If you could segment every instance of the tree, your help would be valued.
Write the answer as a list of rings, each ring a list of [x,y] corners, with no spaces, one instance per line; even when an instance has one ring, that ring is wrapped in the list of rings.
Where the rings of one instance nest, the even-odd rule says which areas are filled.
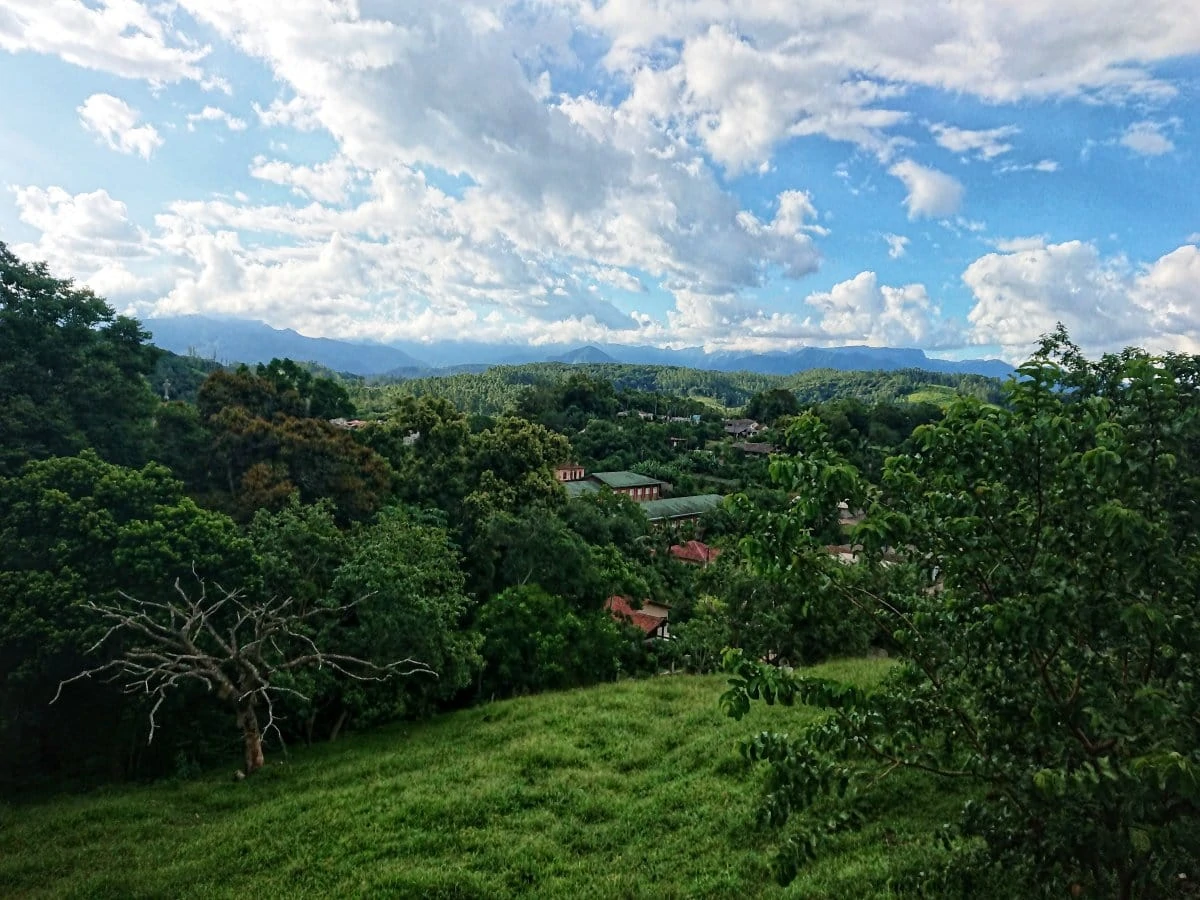
[[[888,460],[880,488],[871,488],[826,448],[787,464],[811,478],[816,501],[851,496],[870,504],[871,515],[856,533],[880,579],[869,586],[849,579],[855,568],[823,559],[804,520],[794,519],[791,552],[773,562],[836,590],[846,605],[869,613],[904,661],[880,690],[869,693],[767,668],[735,653],[727,661],[734,677],[724,703],[738,716],[757,698],[819,704],[831,715],[798,736],[762,735],[747,744],[747,754],[772,766],[766,815],[777,824],[793,820],[780,867],[785,876],[817,849],[823,836],[862,817],[873,791],[893,772],[911,770],[976,788],[946,839],[954,891],[976,894],[989,882],[1007,896],[1159,897],[1196,878],[1200,844],[1200,619],[1198,615],[1200,478],[1200,359],[1128,351],[1089,364],[1059,331],[1019,373],[1002,408],[964,399],[950,408],[944,421],[918,429],[913,438],[918,452]]]
[[[118,590],[157,601],[175,579],[193,574],[253,587],[257,576],[250,545],[227,516],[199,508],[165,467],[153,463],[135,471],[103,461],[90,451],[77,456],[31,462],[16,476],[0,482],[0,771],[25,778],[47,773],[125,775],[146,764],[134,750],[142,718],[134,715],[137,702],[100,683],[76,691],[53,708],[48,705],[58,682],[86,666],[85,650],[99,638],[98,623],[85,605],[89,600],[110,605],[118,600]],[[166,748],[192,747],[190,734],[168,734]]]
[[[129,638],[115,658],[62,681],[55,696],[56,701],[65,685],[104,674],[123,684],[126,693],[142,693],[152,699],[149,740],[153,740],[158,710],[170,693],[196,682],[235,712],[244,747],[244,775],[251,775],[264,765],[263,735],[276,730],[275,701],[287,693],[308,700],[292,686],[291,674],[306,668],[327,668],[343,676],[362,681],[382,681],[398,675],[433,674],[424,664],[408,658],[384,664],[321,649],[312,637],[312,622],[319,617],[347,615],[355,603],[332,608],[318,605],[303,609],[293,597],[252,600],[237,591],[221,591],[211,599],[205,581],[189,595],[177,578],[174,595],[158,600],[138,599],[121,591],[119,603],[86,602],[86,607],[111,626],[88,652],[95,652],[113,636]],[[266,725],[260,724],[259,712],[266,710]]]
[[[522,585],[507,589],[481,606],[477,626],[483,638],[482,653],[484,661],[480,691],[483,696],[504,696],[571,687],[610,679],[616,676],[624,642],[620,629],[607,614],[598,609],[588,612],[574,612],[563,598],[549,594],[538,585]]]
[[[344,651],[365,658],[411,657],[422,660],[439,675],[436,680],[423,678],[385,684],[367,684],[343,679],[329,685],[322,699],[329,715],[339,720],[343,713],[362,724],[429,712],[437,703],[446,701],[470,683],[479,665],[478,636],[463,628],[473,603],[464,591],[464,578],[457,549],[444,529],[424,522],[419,512],[401,507],[386,507],[371,525],[361,527],[353,536],[351,553],[337,570],[331,590],[335,602],[345,605],[363,597],[342,635],[329,637]]]
[[[91,447],[103,458],[126,465],[145,462],[146,445],[155,398],[145,378],[153,369],[158,351],[147,343],[149,336],[134,319],[116,316],[111,307],[89,290],[76,288],[71,281],[54,278],[43,263],[24,264],[0,241],[0,434],[0,475],[15,473],[26,460],[74,454]]]
[[[780,388],[775,388],[757,393],[751,398],[746,407],[745,416],[770,425],[782,417],[796,415],[800,410],[800,405],[794,392]]]

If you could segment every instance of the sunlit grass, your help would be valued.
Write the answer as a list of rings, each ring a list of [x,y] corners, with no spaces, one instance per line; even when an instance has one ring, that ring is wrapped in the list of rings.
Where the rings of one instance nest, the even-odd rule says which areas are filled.
[[[894,802],[879,811],[883,820],[861,836],[840,837],[836,855],[807,871],[785,892],[771,881],[770,836],[752,826],[760,779],[737,755],[737,741],[759,729],[792,730],[813,718],[811,709],[757,708],[741,723],[727,719],[716,704],[723,678],[672,676],[491,704],[418,724],[393,727],[281,756],[252,779],[235,783],[230,768],[196,780],[110,789],[38,804],[0,808],[0,885],[5,896],[81,898],[375,896],[400,897],[886,897],[890,875],[918,864],[930,848],[926,836],[939,812],[926,796],[904,796],[922,785],[898,786]],[[883,676],[886,661],[849,659],[819,667],[822,674],[868,686]]]

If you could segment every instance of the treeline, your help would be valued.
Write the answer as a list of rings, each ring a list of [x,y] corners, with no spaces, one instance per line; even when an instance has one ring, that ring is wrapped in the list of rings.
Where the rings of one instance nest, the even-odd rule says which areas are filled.
[[[793,392],[801,405],[838,398],[855,399],[869,404],[907,401],[914,394],[931,387],[947,392],[950,399],[956,396],[971,396],[993,404],[1001,400],[1000,381],[983,376],[910,370],[867,372],[812,370],[784,376],[739,372],[730,373],[679,367],[649,365],[540,363],[516,366],[497,366],[478,372],[415,378],[396,382],[369,380],[352,390],[356,403],[366,412],[385,410],[399,396],[437,396],[447,399],[470,414],[495,415],[516,411],[528,393],[546,390],[576,376],[611,383],[625,409],[654,409],[654,394],[678,398],[681,410],[728,412],[745,406],[756,394],[779,388]]]

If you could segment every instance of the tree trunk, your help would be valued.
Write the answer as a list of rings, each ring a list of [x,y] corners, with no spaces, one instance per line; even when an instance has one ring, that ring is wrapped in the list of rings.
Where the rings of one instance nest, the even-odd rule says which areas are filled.
[[[247,777],[265,765],[262,746],[262,739],[254,704],[252,700],[247,700],[238,707],[238,723],[243,733],[244,745],[244,772]]]

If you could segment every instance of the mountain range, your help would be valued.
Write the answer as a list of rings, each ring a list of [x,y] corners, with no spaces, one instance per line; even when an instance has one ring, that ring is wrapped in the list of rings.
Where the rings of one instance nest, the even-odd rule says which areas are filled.
[[[308,337],[290,329],[275,329],[260,321],[192,315],[144,320],[143,327],[151,333],[155,344],[172,352],[230,363],[253,364],[286,357],[297,361],[317,363],[336,371],[368,376],[417,377],[451,369],[481,369],[493,365],[516,365],[539,362],[588,363],[616,363],[677,366],[723,371],[747,371],[765,374],[787,374],[820,367],[841,370],[891,370],[913,368],[936,372],[971,373],[1006,379],[1014,371],[1011,365],[995,358],[954,361],[931,358],[920,349],[853,346],[822,348],[811,347],[766,353],[708,352],[699,347],[675,349],[609,344],[583,346],[496,344],[457,341],[372,343]]]

